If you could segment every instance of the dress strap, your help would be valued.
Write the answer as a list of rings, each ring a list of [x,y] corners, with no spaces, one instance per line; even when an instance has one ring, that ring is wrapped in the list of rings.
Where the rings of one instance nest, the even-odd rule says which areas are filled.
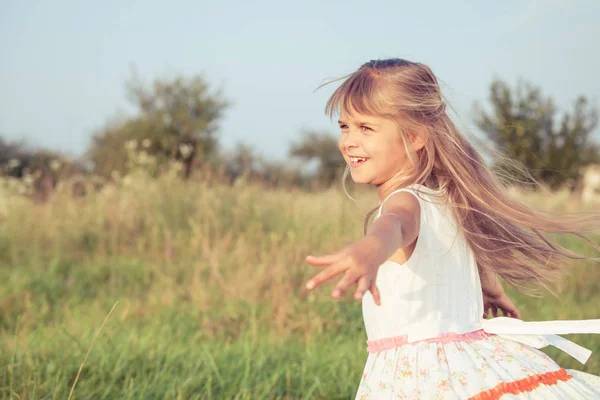
[[[482,329],[487,333],[494,334],[520,343],[534,347],[539,349],[551,345],[565,352],[576,359],[583,364],[587,362],[592,352],[588,349],[558,335],[559,334],[574,334],[583,333],[600,334],[600,319],[554,321],[532,322],[525,322],[519,319],[504,317],[497,317],[489,320],[483,320],[481,324]]]
[[[409,192],[414,194],[414,191],[411,189],[407,187],[408,188],[402,188],[394,191],[387,196],[382,202],[379,207],[378,214],[377,212],[376,218],[378,218],[380,217],[382,213],[383,207],[386,202],[392,195],[402,192]]]
[[[384,204],[386,203],[391,196],[400,192],[408,192],[413,194],[418,200],[422,208],[424,198],[420,197],[418,193],[423,192],[431,193],[435,191],[423,185],[417,184],[413,184],[406,187],[398,189],[389,194],[382,202],[379,207],[379,209],[375,219],[379,218],[381,216]]]

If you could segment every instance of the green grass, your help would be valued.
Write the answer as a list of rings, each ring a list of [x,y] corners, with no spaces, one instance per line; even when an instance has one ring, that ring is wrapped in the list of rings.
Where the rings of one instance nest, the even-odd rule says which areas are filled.
[[[348,297],[336,303],[328,297],[332,284],[315,293],[306,294],[302,285],[316,270],[304,263],[304,256],[337,250],[361,236],[364,213],[375,203],[375,197],[362,195],[356,204],[337,191],[310,193],[265,190],[257,186],[214,187],[162,179],[73,199],[61,191],[46,204],[38,205],[17,197],[0,195],[0,399],[66,399],[95,335],[114,304],[119,303],[96,340],[74,390],[74,399],[353,399],[367,354],[360,305]],[[549,295],[541,299],[514,296],[526,319],[600,318],[600,268],[592,263],[575,263],[559,300]],[[592,335],[574,335],[573,339],[595,352],[586,366],[553,349],[546,350],[565,367],[600,373],[600,337]],[[571,249],[591,253],[577,239],[560,238]]]

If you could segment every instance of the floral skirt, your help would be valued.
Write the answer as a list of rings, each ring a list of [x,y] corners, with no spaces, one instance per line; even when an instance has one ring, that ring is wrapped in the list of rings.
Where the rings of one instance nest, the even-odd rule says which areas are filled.
[[[356,396],[356,400],[419,399],[459,400],[526,399],[555,400],[574,399],[600,399],[600,377],[578,371],[563,369],[544,353],[536,349],[508,339],[480,332],[465,335],[462,340],[445,340],[441,338],[400,345],[386,349],[370,346],[369,353]]]

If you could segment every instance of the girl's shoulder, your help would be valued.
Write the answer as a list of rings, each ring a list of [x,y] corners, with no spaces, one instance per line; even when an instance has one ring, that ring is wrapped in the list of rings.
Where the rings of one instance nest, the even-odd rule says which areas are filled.
[[[416,197],[419,201],[420,204],[423,201],[430,202],[438,204],[445,204],[445,197],[442,191],[437,189],[433,189],[421,184],[411,184],[409,186],[395,190],[388,195],[382,202],[380,206],[380,211],[386,203],[395,195],[399,193],[406,192],[410,193]]]
[[[383,213],[388,212],[394,213],[399,212],[410,212],[417,220],[428,219],[427,214],[430,214],[430,208],[435,204],[440,205],[444,205],[444,197],[441,191],[432,189],[426,186],[418,184],[413,184],[406,187],[395,190],[385,197],[381,203],[377,212],[375,219],[379,218]]]

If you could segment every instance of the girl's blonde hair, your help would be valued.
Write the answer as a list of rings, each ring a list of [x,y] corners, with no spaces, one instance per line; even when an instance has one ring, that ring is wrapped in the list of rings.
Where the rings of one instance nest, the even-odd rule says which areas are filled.
[[[600,214],[568,214],[558,215],[533,209],[509,196],[496,176],[486,165],[481,156],[461,134],[446,112],[446,105],[437,80],[430,68],[425,65],[400,59],[371,60],[348,76],[328,82],[344,81],[335,91],[327,102],[326,111],[330,118],[341,111],[382,116],[396,121],[400,129],[401,139],[411,164],[396,176],[394,186],[400,188],[415,183],[437,190],[444,201],[449,202],[461,230],[473,251],[482,277],[491,278],[496,274],[520,291],[533,295],[528,284],[539,284],[551,291],[549,284],[558,284],[566,258],[595,260],[599,259],[579,255],[547,239],[542,233],[572,234],[584,239],[600,251],[599,246],[582,234],[600,233]],[[415,153],[410,151],[407,135],[424,135],[425,147]],[[371,216],[377,208],[369,213],[365,220],[365,234]],[[347,167],[344,177],[344,182],[349,172]]]

